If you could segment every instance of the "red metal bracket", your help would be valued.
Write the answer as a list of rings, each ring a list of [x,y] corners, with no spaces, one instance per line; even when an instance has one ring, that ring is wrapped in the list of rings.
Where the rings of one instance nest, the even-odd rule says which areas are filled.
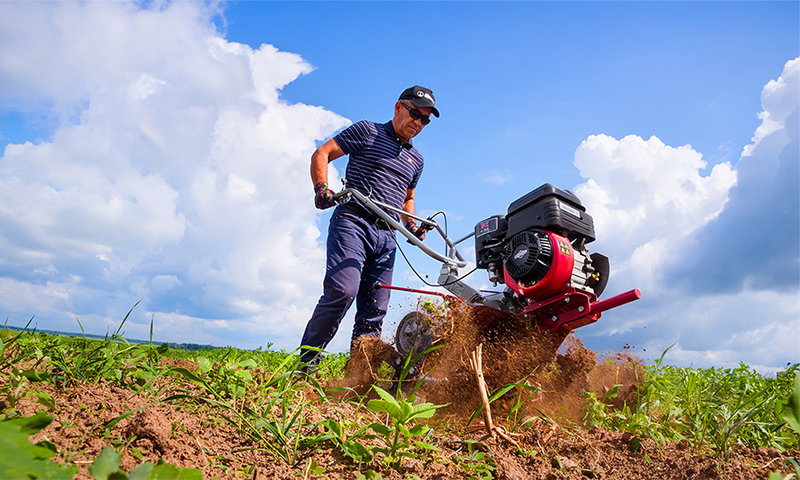
[[[601,316],[603,312],[641,298],[641,292],[637,289],[600,301],[596,301],[597,297],[592,293],[570,287],[567,291],[532,304],[525,308],[523,312],[530,316],[541,326],[553,331],[566,329],[571,330],[596,322]]]

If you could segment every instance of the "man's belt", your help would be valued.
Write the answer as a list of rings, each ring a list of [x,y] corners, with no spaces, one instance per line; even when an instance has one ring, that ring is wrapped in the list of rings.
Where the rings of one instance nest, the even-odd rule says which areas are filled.
[[[374,220],[370,220],[377,228],[385,230],[392,230],[392,227],[383,219],[379,217],[375,216]]]
[[[371,224],[375,225],[377,228],[385,230],[392,230],[393,228],[382,218],[370,212],[362,206],[350,202],[344,206],[346,210],[355,215],[362,218]]]

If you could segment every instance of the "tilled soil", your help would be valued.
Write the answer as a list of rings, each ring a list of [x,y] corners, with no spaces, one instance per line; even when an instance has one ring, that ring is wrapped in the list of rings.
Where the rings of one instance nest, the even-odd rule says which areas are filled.
[[[323,474],[304,477],[318,479],[357,479],[358,467],[327,443],[308,452],[295,466],[279,462],[263,451],[251,450],[256,445],[232,426],[215,418],[204,417],[204,409],[174,404],[162,404],[145,408],[119,423],[109,435],[103,435],[103,425],[123,413],[152,404],[154,398],[132,397],[130,391],[101,384],[82,385],[63,391],[50,389],[58,407],[53,424],[31,438],[33,442],[45,439],[55,442],[60,452],[57,461],[75,463],[80,469],[77,479],[89,479],[88,466],[106,445],[115,444],[118,451],[122,450],[122,468],[127,472],[143,461],[161,458],[174,465],[201,469],[205,478],[303,479],[305,467],[312,461],[326,470]],[[450,462],[455,456],[468,456],[463,440],[476,440],[495,464],[494,479],[626,479],[630,480],[687,479],[766,479],[769,471],[785,470],[782,459],[793,452],[780,453],[777,449],[737,450],[727,462],[712,457],[683,444],[670,444],[659,449],[648,439],[637,453],[630,450],[632,435],[597,429],[564,428],[537,421],[522,437],[516,438],[519,448],[487,435],[480,424],[463,435],[449,434],[437,435],[432,440],[441,450],[429,460],[406,459],[401,470],[382,469],[381,474],[384,479],[406,479],[415,475],[422,479],[480,478],[469,476]],[[336,418],[356,418],[356,405],[340,402],[332,412],[321,409],[320,414]],[[24,401],[19,410],[24,415],[31,414],[42,406]]]
[[[798,454],[771,449],[736,449],[728,460],[722,460],[683,443],[658,446],[648,439],[634,452],[631,435],[597,428],[585,429],[579,426],[584,391],[595,391],[599,397],[614,385],[621,385],[614,407],[635,401],[637,378],[642,377],[639,363],[623,354],[601,359],[570,337],[555,356],[551,338],[538,332],[522,335],[518,329],[470,331],[453,327],[444,347],[426,356],[422,370],[430,376],[417,393],[421,400],[445,405],[434,418],[435,434],[431,441],[439,450],[423,459],[405,459],[399,471],[384,467],[379,471],[383,479],[433,479],[484,478],[463,459],[470,455],[464,440],[471,440],[494,464],[493,479],[617,479],[621,480],[700,479],[766,479],[771,470],[787,473],[784,458]],[[143,461],[161,459],[177,466],[201,469],[205,478],[304,479],[357,479],[359,467],[328,442],[300,452],[294,464],[277,460],[207,406],[183,401],[158,402],[171,394],[166,381],[161,387],[142,395],[101,382],[62,388],[38,384],[36,388],[48,392],[55,400],[54,422],[30,440],[49,440],[58,447],[57,461],[78,465],[78,479],[89,479],[88,466],[107,444],[122,453],[122,468],[127,472]],[[361,418],[373,383],[391,389],[384,362],[392,362],[391,349],[378,340],[365,340],[352,354],[345,378],[331,381],[327,388],[346,387],[330,397],[351,395],[349,401],[319,402],[309,411],[310,424],[327,417],[342,421]],[[494,423],[509,429],[527,419],[527,425],[517,428],[516,446],[487,434],[479,417],[467,426],[467,419],[481,403],[467,357],[478,342],[484,345],[484,374],[490,390],[520,380],[532,388],[522,389],[526,415],[516,418],[511,413],[522,397],[512,395],[491,404]],[[23,416],[45,407],[26,399],[16,407]],[[109,430],[105,427],[110,420],[136,410]],[[326,470],[316,475],[306,469],[313,462]],[[311,387],[303,387],[309,401],[316,395]],[[197,369],[191,362],[178,362],[183,368]],[[360,468],[378,470],[377,462]],[[475,318],[460,318],[472,324]]]

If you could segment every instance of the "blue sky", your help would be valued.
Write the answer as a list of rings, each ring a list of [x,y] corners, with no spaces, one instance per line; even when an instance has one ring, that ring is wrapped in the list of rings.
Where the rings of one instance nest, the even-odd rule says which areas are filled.
[[[505,212],[508,204],[546,181],[577,192],[595,219],[598,237],[592,248],[611,257],[613,274],[607,295],[639,287],[645,298],[605,314],[600,321],[575,333],[590,347],[605,353],[627,345],[647,359],[674,345],[666,360],[681,365],[730,366],[742,361],[768,372],[800,359],[800,201],[797,140],[800,10],[795,2],[250,2],[212,4],[185,2],[0,2],[0,311],[16,326],[33,316],[40,329],[76,330],[75,317],[93,334],[113,329],[132,305],[141,299],[125,329],[128,336],[145,338],[152,318],[158,340],[293,349],[320,293],[328,212],[314,211],[307,165],[313,148],[358,119],[388,120],[399,92],[415,83],[432,88],[441,114],[415,140],[427,163],[416,195],[419,212],[446,211],[451,234],[460,238],[484,217]],[[416,304],[416,296],[395,294],[385,329]],[[417,270],[434,278],[440,266],[408,246],[405,250]],[[423,285],[399,258],[394,283],[414,288]],[[330,348],[345,349],[352,319],[348,318]],[[487,287],[486,275],[479,271],[469,279],[474,286]],[[344,170],[345,158],[333,162],[332,179]]]

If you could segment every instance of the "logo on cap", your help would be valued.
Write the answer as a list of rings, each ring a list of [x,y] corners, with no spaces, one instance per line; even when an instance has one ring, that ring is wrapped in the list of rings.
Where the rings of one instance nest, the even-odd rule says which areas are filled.
[[[422,91],[417,91],[416,93],[417,97],[420,97],[421,98],[425,96],[425,93]]]

